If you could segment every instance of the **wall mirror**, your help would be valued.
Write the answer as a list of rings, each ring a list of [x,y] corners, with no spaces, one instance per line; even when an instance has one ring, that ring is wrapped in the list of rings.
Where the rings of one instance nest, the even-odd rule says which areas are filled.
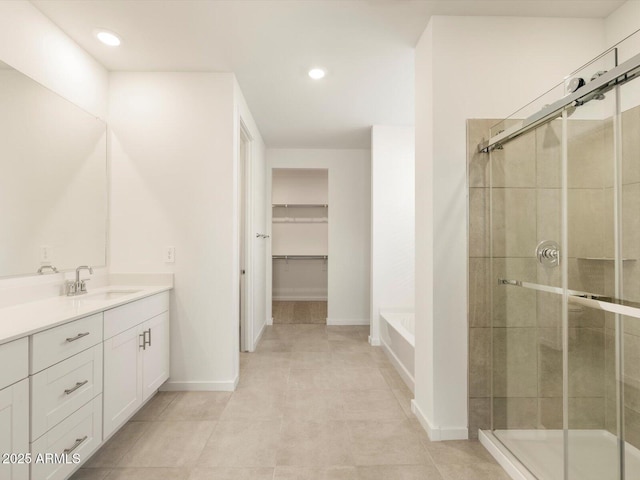
[[[51,265],[62,271],[72,269],[82,264],[106,266],[107,208],[107,177],[106,126],[104,122],[9,66],[0,61],[0,277],[35,275],[42,266]],[[52,269],[44,269],[47,274]]]

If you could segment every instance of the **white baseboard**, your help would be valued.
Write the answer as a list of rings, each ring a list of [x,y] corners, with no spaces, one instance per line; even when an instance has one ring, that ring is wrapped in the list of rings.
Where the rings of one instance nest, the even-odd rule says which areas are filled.
[[[368,341],[371,346],[380,346],[381,344],[380,338],[372,337],[371,334],[368,338]]]
[[[233,381],[198,381],[176,382],[167,382],[161,386],[160,391],[233,391],[236,389],[239,379],[238,375]]]
[[[529,473],[526,469],[495,437],[493,433],[481,430],[479,430],[479,439],[481,444],[485,447],[498,463],[509,475],[514,480],[535,480],[535,477]]]
[[[412,393],[415,393],[415,381],[413,375],[408,371],[404,365],[398,358],[388,345],[383,340],[379,341],[390,362],[393,365],[400,376]]]
[[[271,326],[273,325],[273,317],[269,317],[271,318],[267,318],[266,325]]]
[[[261,339],[263,334],[264,334],[266,327],[266,321],[265,324],[263,324],[260,330],[254,340],[253,345],[254,349],[254,351]]]
[[[414,398],[411,402],[411,409],[421,425],[427,433],[431,441],[462,440],[468,440],[468,429],[460,427],[437,427],[432,424],[424,414],[417,404]]]
[[[273,301],[326,301],[328,300],[327,296],[299,295],[274,295],[272,298]]]
[[[354,319],[344,319],[326,318],[327,325],[340,326],[366,326],[370,325],[370,318]]]

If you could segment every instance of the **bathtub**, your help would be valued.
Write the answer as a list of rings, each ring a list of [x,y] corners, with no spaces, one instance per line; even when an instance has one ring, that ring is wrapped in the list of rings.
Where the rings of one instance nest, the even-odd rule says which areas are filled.
[[[415,346],[415,333],[414,335],[415,316],[413,312],[397,312],[380,310],[380,336],[381,344],[389,359],[412,392],[414,391],[414,370],[415,360],[414,356]]]

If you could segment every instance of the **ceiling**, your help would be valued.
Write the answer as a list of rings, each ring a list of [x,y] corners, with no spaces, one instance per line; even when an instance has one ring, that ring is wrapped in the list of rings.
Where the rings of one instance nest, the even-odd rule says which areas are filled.
[[[379,124],[410,125],[414,122],[413,50],[431,15],[494,15],[604,18],[625,0],[540,0],[520,1],[448,0],[430,1],[408,0],[42,0],[32,0],[33,4],[108,69],[114,71],[227,71],[234,72],[268,147],[313,148],[370,148],[370,125]],[[96,28],[106,28],[119,34],[123,39],[121,47],[111,48],[100,44],[93,35]],[[312,81],[306,72],[316,65],[328,70],[324,80]]]

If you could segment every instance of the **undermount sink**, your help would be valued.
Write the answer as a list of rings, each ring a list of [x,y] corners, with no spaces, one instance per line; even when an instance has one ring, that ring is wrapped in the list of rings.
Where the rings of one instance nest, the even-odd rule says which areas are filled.
[[[105,301],[113,300],[140,292],[140,290],[111,290],[103,292],[90,293],[81,298],[82,300]]]

